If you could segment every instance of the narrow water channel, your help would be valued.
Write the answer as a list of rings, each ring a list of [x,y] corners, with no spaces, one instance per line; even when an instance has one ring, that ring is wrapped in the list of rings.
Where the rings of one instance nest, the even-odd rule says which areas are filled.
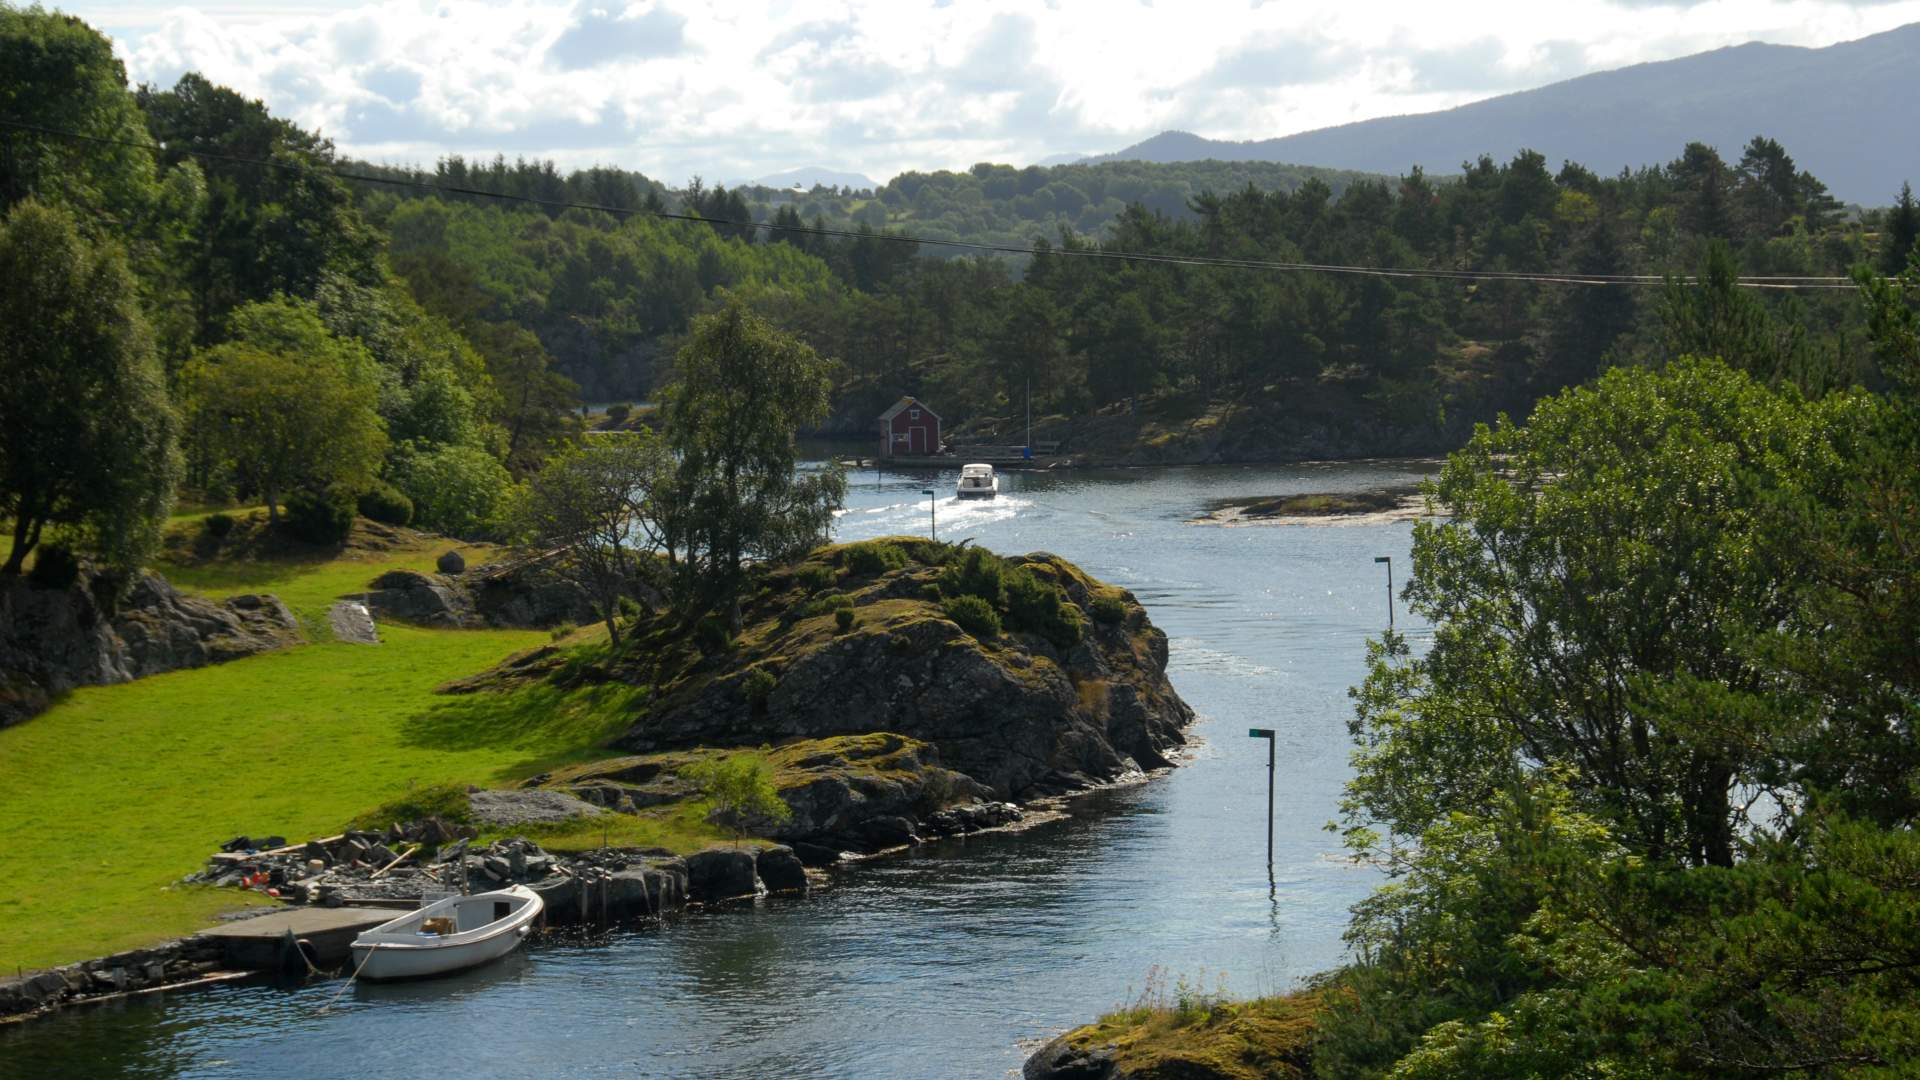
[[[819,894],[691,915],[659,928],[542,944],[489,969],[437,983],[352,987],[331,1012],[319,1011],[340,985],[230,987],[153,1002],[77,1010],[0,1031],[0,1075],[183,1077],[657,1076],[668,1077],[997,1077],[1013,1074],[1034,1042],[1122,1003],[1155,969],[1244,995],[1281,990],[1340,961],[1347,910],[1376,880],[1341,859],[1338,837],[1325,831],[1347,773],[1349,688],[1362,674],[1365,640],[1387,621],[1382,554],[1404,575],[1411,525],[1212,528],[1186,524],[1213,497],[1366,489],[1416,480],[1418,465],[1379,463],[1003,474],[1001,499],[959,504],[952,496],[956,471],[912,476],[854,473],[840,539],[927,531],[931,509],[942,538],[971,537],[1001,553],[1050,550],[1135,593],[1171,640],[1173,683],[1200,714],[1190,761],[1151,782],[1082,799],[1073,818],[1020,833],[941,842],[844,872]],[[1278,731],[1274,875],[1265,866],[1266,745],[1246,736],[1249,726]]]

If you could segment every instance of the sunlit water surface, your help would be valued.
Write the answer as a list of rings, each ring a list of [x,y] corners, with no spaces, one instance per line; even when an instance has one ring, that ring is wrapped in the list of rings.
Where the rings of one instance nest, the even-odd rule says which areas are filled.
[[[1035,1042],[1121,1003],[1155,967],[1242,994],[1277,991],[1340,961],[1347,908],[1375,884],[1371,873],[1342,861],[1337,837],[1325,831],[1347,771],[1349,687],[1362,674],[1365,639],[1386,623],[1383,554],[1404,574],[1411,525],[1215,528],[1186,523],[1210,498],[1360,489],[1415,480],[1417,464],[1371,463],[1055,473],[1002,473],[1002,498],[964,504],[951,497],[957,471],[916,475],[853,473],[840,539],[927,531],[930,505],[941,538],[971,537],[1000,552],[1052,551],[1135,593],[1171,640],[1171,679],[1200,715],[1187,764],[1147,783],[1082,799],[1073,818],[1020,833],[941,842],[837,874],[833,886],[806,899],[771,899],[587,940],[547,941],[488,969],[435,983],[352,987],[326,1012],[341,983],[227,988],[120,1006],[80,1009],[0,1032],[0,1074],[25,1076],[282,1077],[566,1076],[779,1077],[997,1077],[1012,1074]],[[1246,734],[1256,725],[1278,731],[1275,849],[1271,882],[1265,862],[1266,747]]]

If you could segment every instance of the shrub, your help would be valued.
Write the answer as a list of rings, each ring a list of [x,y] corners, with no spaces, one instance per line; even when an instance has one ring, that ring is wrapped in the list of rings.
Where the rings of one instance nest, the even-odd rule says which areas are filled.
[[[763,667],[755,666],[747,671],[742,680],[742,690],[748,701],[756,705],[764,703],[775,687],[777,681],[774,675]]]
[[[514,481],[503,465],[484,451],[470,446],[444,446],[403,457],[396,465],[396,483],[416,507],[413,525],[451,536],[466,537],[485,535],[497,529],[515,489]]]
[[[1125,621],[1127,614],[1126,604],[1119,597],[1111,595],[1103,595],[1094,598],[1089,607],[1089,612],[1095,621],[1106,624],[1118,624]]]
[[[359,495],[357,505],[360,514],[374,521],[395,526],[406,526],[413,520],[414,506],[410,498],[391,485],[382,481],[376,481],[371,489]]]
[[[836,609],[835,614],[835,621],[837,629],[842,632],[850,631],[855,621],[855,611],[850,607]]]
[[[989,640],[999,635],[1001,627],[999,615],[992,606],[978,596],[962,595],[948,598],[942,606],[946,616],[976,638],[983,640]]]
[[[875,541],[853,545],[843,551],[843,563],[853,573],[864,576],[876,576],[909,565],[912,560],[906,551],[897,544]]]
[[[810,618],[827,614],[834,611],[854,608],[853,598],[845,593],[834,593],[817,597],[800,606],[798,612],[799,618]]]
[[[682,774],[700,785],[703,795],[713,803],[712,819],[723,823],[734,832],[736,841],[753,828],[770,828],[791,818],[791,808],[780,796],[772,766],[761,753],[746,752],[701,762],[684,770]]]
[[[939,584],[943,594],[948,597],[973,596],[996,609],[1005,603],[1005,567],[1001,559],[984,549],[970,548],[958,563],[951,563],[940,573]]]
[[[340,485],[331,485],[324,488],[307,487],[297,490],[285,500],[283,526],[292,536],[309,543],[319,545],[333,545],[343,542],[351,530],[355,515],[356,500],[352,490]]]
[[[59,544],[45,544],[38,547],[33,567],[28,576],[34,586],[47,589],[64,589],[70,587],[78,580],[80,569],[78,557],[69,547]]]
[[[725,621],[715,616],[708,616],[696,621],[693,632],[693,638],[696,645],[703,653],[714,654],[725,652],[732,648],[733,638]]]
[[[632,620],[636,620],[641,617],[644,612],[640,604],[632,596],[622,595],[618,598],[616,609],[619,616]]]
[[[632,410],[630,403],[616,403],[609,406],[606,412],[607,420],[615,426],[623,425],[631,414]]]
[[[206,533],[216,541],[221,541],[231,534],[236,524],[235,519],[229,514],[218,512],[208,515],[203,521],[203,527]]]
[[[1059,587],[1041,578],[1028,568],[1018,567],[1004,576],[1009,624],[1018,629],[1041,635],[1058,648],[1064,649],[1078,643],[1084,635],[1084,626],[1077,611],[1068,601]]]
[[[811,563],[800,568],[794,575],[796,583],[810,594],[818,592],[831,584],[834,577],[833,569],[823,564]]]
[[[943,594],[939,585],[935,583],[930,583],[923,586],[921,592],[922,598],[933,603],[939,603],[943,598]]]
[[[573,633],[578,628],[572,621],[562,621],[553,627],[550,632],[551,640],[558,641]]]

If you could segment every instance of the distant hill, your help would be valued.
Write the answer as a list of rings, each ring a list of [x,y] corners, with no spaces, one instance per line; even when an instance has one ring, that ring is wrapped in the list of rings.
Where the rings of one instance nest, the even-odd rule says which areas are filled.
[[[809,166],[789,170],[760,177],[751,183],[777,188],[784,188],[798,186],[809,189],[816,185],[857,189],[872,189],[880,186],[876,181],[860,173],[838,171],[816,166]]]
[[[1688,141],[1707,142],[1733,161],[1756,133],[1776,139],[1842,201],[1886,206],[1905,180],[1920,181],[1920,140],[1912,136],[1910,106],[1899,103],[1920,67],[1920,22],[1873,36],[1817,49],[1756,43],[1597,73],[1440,112],[1369,120],[1266,140],[1233,143],[1172,130],[1113,154],[1086,159],[1170,162],[1215,159],[1308,163],[1323,167],[1401,174],[1417,163],[1431,173],[1451,173],[1483,152],[1504,161],[1523,148],[1538,150],[1555,166],[1570,159],[1601,173],[1671,161]]]

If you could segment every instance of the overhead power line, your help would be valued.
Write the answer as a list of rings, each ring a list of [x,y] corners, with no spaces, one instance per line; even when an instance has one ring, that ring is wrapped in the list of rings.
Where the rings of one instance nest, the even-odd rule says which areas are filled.
[[[646,207],[618,207],[508,193],[417,179],[370,175],[300,162],[257,158],[128,139],[94,135],[0,117],[0,126],[77,140],[123,146],[365,183],[493,199],[556,210],[579,209],[620,217],[637,216],[779,233],[842,239],[863,239],[996,254],[1074,257],[1181,266],[1471,282],[1509,282],[1578,286],[1661,286],[1673,279],[1692,284],[1693,276],[1563,273],[1364,266],[1122,251],[1092,248],[1039,248],[824,227],[784,225],[771,222],[729,221]],[[1800,290],[1854,288],[1849,277],[1777,275],[1742,277],[1736,283],[1745,288]]]

